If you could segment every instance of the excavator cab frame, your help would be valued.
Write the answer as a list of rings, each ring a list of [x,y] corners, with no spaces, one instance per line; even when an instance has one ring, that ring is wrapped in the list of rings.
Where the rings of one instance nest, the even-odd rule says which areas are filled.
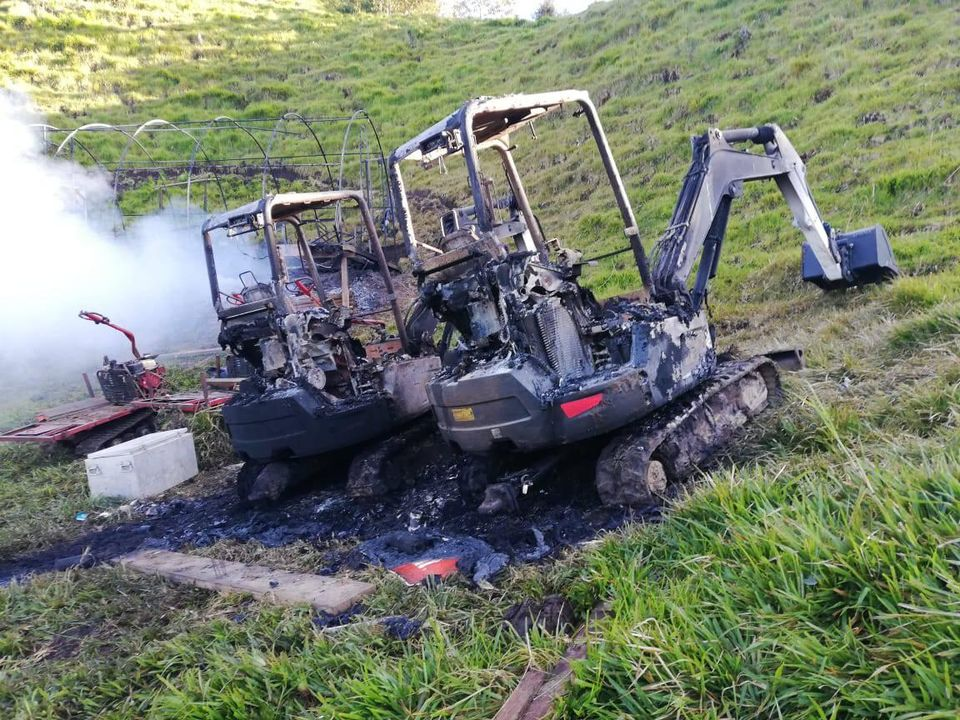
[[[303,213],[346,202],[355,204],[359,211],[381,276],[402,347],[406,351],[408,347],[403,318],[393,284],[390,268],[381,245],[372,214],[362,194],[355,191],[326,191],[310,193],[287,193],[272,195],[210,218],[203,224],[202,233],[212,302],[219,318],[224,322],[252,313],[277,310],[286,315],[299,310],[286,289],[292,282],[286,257],[280,251],[280,239],[276,225],[288,224],[294,232],[301,262],[318,293],[315,297],[316,304],[331,310],[329,300],[320,293],[321,284],[319,271],[309,242],[304,233],[300,217]],[[270,296],[229,306],[223,299],[229,296],[222,291],[217,271],[214,232],[224,230],[231,236],[262,230],[271,271]],[[344,288],[349,288],[349,276],[345,262],[340,280]],[[342,305],[349,309],[349,293],[342,292]]]
[[[202,230],[213,305],[221,321],[220,344],[250,364],[252,372],[222,411],[235,451],[246,462],[238,478],[238,492],[245,501],[276,499],[285,489],[311,475],[325,454],[359,446],[403,428],[430,410],[423,383],[439,366],[439,359],[412,350],[391,275],[369,207],[360,192],[351,191],[276,194],[208,219]],[[344,252],[339,299],[326,297],[304,228],[315,209],[350,203],[357,205],[384,286],[382,307],[360,312],[351,304],[350,281]],[[216,267],[214,232],[225,230],[229,236],[262,231],[271,270],[270,282],[250,284],[232,306],[221,289]],[[281,226],[292,232],[299,255],[313,288],[291,275],[287,257],[281,250]],[[376,472],[364,472],[369,463],[360,463],[356,475],[364,482]],[[378,339],[372,343],[365,325],[377,325]],[[373,321],[372,316],[390,312],[390,321]]]
[[[416,262],[418,247],[439,254],[444,250],[420,241],[415,232],[400,164],[405,161],[418,161],[425,166],[442,162],[445,157],[463,154],[474,204],[472,209],[478,232],[495,232],[491,198],[483,192],[485,187],[478,151],[489,148],[497,152],[525,226],[522,244],[516,249],[536,254],[541,261],[548,261],[548,248],[514,161],[510,140],[510,134],[532,125],[537,120],[572,105],[575,113],[586,118],[612,191],[644,286],[651,288],[648,262],[640,240],[635,215],[596,109],[587,92],[576,90],[477,98],[467,102],[458,110],[393,151],[387,162],[397,217],[409,252]]]

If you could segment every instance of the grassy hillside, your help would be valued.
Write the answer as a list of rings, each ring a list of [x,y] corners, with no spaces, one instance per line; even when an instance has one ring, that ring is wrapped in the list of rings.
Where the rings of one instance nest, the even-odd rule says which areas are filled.
[[[345,15],[314,2],[74,2],[4,4],[0,17],[0,76],[27,87],[54,123],[274,115],[289,109],[314,115],[365,108],[380,122],[386,146],[397,144],[473,95],[582,86],[596,98],[648,244],[665,228],[688,157],[688,136],[707,127],[779,122],[808,161],[809,180],[825,217],[841,229],[884,223],[905,276],[893,285],[826,296],[799,283],[799,237],[773,187],[752,187],[736,206],[711,304],[722,340],[753,351],[785,343],[806,346],[810,369],[788,381],[788,402],[760,422],[730,462],[700,480],[658,526],[636,526],[548,568],[515,570],[499,591],[473,591],[456,585],[409,592],[384,579],[367,612],[371,618],[404,611],[427,621],[423,635],[406,642],[360,629],[328,634],[315,627],[306,611],[280,610],[155,583],[107,569],[61,574],[0,591],[0,712],[19,717],[491,717],[526,665],[546,665],[561,647],[549,634],[525,643],[500,628],[501,611],[520,596],[566,591],[582,612],[601,599],[614,607],[582,665],[562,717],[845,717],[954,718],[960,686],[960,269],[960,145],[960,11],[954,3],[702,2],[611,2],[577,17],[539,22],[463,22]],[[518,137],[528,162],[526,182],[548,234],[590,251],[618,245],[607,194],[576,154],[577,134],[559,128],[535,143]],[[84,501],[81,467],[20,451],[2,454],[0,552],[61,538]],[[321,561],[316,549],[216,546],[208,552],[314,570]],[[602,295],[636,286],[635,272],[618,260],[596,269],[589,280]]]
[[[600,4],[582,16],[533,23],[521,21],[477,22],[345,15],[316,2],[153,2],[41,2],[13,5],[35,11],[1,15],[0,75],[27,86],[55,125],[72,126],[89,119],[135,123],[150,118],[272,117],[293,109],[305,114],[346,114],[365,107],[380,124],[386,148],[395,146],[474,95],[583,86],[597,99],[645,237],[651,242],[665,226],[689,158],[688,136],[711,125],[738,126],[774,121],[785,128],[810,162],[810,181],[830,222],[841,228],[881,219],[898,239],[898,254],[907,268],[940,269],[960,248],[958,229],[950,221],[958,179],[945,183],[960,162],[960,148],[946,140],[957,128],[958,15],[952,3],[915,5],[912,11],[887,2],[841,8],[832,3],[718,2]],[[543,188],[536,207],[546,230],[572,244],[597,249],[619,243],[607,191],[572,148],[579,138],[574,128],[543,134],[540,143],[518,138],[540,161],[527,168],[530,188]],[[732,241],[716,295],[746,301],[792,298],[796,292],[796,238],[774,189],[751,189],[731,224]],[[600,291],[611,293],[636,282],[622,259],[599,279]]]

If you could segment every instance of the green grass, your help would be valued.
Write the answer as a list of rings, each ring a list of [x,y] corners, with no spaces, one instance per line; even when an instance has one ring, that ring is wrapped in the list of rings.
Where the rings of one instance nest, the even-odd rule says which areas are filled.
[[[87,496],[87,479],[82,461],[74,460],[64,451],[53,451],[44,447],[22,445],[18,446],[0,446],[0,507],[7,508],[7,512],[0,512],[0,556],[5,558],[33,548],[49,546],[72,531],[79,532],[82,528],[73,528],[81,523],[74,521],[76,512],[101,510],[108,506],[103,502],[92,502]]]
[[[889,445],[867,460],[859,453],[817,469],[752,469],[715,475],[708,489],[681,507],[659,528],[608,540],[590,562],[590,573],[599,590],[613,597],[615,612],[578,671],[577,688],[565,705],[569,715],[596,718],[673,716],[688,717],[955,717],[960,666],[960,632],[957,529],[960,518],[960,453],[922,452],[906,459],[900,445]],[[957,448],[957,432],[943,438]]]
[[[883,223],[906,277],[891,285],[825,296],[799,283],[799,236],[773,187],[750,187],[735,207],[711,303],[721,342],[750,352],[789,344],[806,347],[809,369],[789,380],[786,404],[763,418],[720,468],[699,479],[656,526],[633,526],[547,567],[515,569],[498,591],[475,591],[457,583],[410,591],[375,571],[361,573],[381,585],[361,619],[405,612],[426,622],[423,635],[404,642],[386,639],[365,626],[333,633],[318,631],[306,609],[280,609],[137,578],[114,568],[53,575],[0,591],[0,715],[15,717],[354,717],[489,718],[527,665],[546,667],[562,649],[555,638],[537,636],[529,645],[500,629],[500,613],[519,596],[566,592],[582,615],[597,600],[613,604],[560,712],[561,717],[956,718],[960,637],[960,510],[960,272],[960,148],[954,140],[960,111],[960,13],[952,3],[779,3],[772,0],[611,2],[568,20],[475,22],[342,14],[319,2],[87,2],[34,2],[0,10],[0,76],[27,87],[55,124],[275,114],[291,108],[307,114],[338,114],[365,107],[379,123],[388,149],[452,110],[469,95],[584,87],[602,104],[600,111],[648,244],[665,228],[688,157],[687,137],[711,125],[734,126],[776,121],[808,158],[808,177],[825,218],[841,229]],[[595,168],[576,153],[576,124],[542,122],[537,143],[518,136],[520,165],[547,234],[593,254],[622,243]],[[76,533],[73,511],[87,508],[80,465],[20,448],[0,452],[0,555]],[[312,571],[322,564],[325,543],[277,549],[221,543],[204,553]],[[603,296],[637,288],[637,279],[625,255],[590,270],[587,281]],[[209,466],[222,462],[216,427],[206,427]]]

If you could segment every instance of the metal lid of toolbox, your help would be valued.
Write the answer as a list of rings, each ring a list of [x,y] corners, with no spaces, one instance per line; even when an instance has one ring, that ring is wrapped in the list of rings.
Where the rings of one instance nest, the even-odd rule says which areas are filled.
[[[95,452],[87,455],[87,459],[100,459],[131,454],[148,450],[152,450],[190,433],[187,428],[183,428],[151,433]]]

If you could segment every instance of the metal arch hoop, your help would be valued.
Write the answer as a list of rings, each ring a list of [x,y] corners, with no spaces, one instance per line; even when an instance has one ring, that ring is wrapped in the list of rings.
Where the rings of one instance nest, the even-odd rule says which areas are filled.
[[[269,164],[269,157],[272,152],[272,147],[281,127],[287,122],[291,120],[299,121],[306,128],[313,138],[321,155],[332,189],[333,185],[333,178],[328,159],[324,148],[310,123],[301,115],[295,112],[288,112],[278,119],[273,128],[267,147],[262,174],[262,194],[266,195],[266,176],[270,167]],[[276,185],[276,178],[271,174]]]
[[[323,161],[332,189],[334,182],[325,150],[311,124],[301,114],[294,112],[288,112],[278,119],[274,126],[267,146],[262,173],[262,195],[266,196],[266,179],[270,166],[270,157],[274,143],[280,131],[281,127],[289,121],[298,121],[303,125],[314,139]],[[342,223],[339,203],[335,205],[334,233],[339,244],[343,242],[342,231]],[[274,182],[277,192],[279,192],[279,183],[275,175],[271,171],[270,175]],[[314,208],[314,215],[319,221],[318,211]]]
[[[189,199],[191,195],[191,189],[194,172],[196,168],[196,160],[198,152],[203,152],[205,158],[209,163],[210,159],[200,137],[206,138],[207,133],[220,123],[230,123],[250,137],[265,159],[266,154],[262,146],[253,133],[247,128],[234,119],[228,116],[218,116],[203,126],[197,134],[198,136],[193,148],[188,166],[187,185],[188,211],[189,214]],[[222,186],[220,174],[217,170],[215,165],[209,164],[220,194],[223,210],[228,210],[225,194]]]
[[[341,149],[338,184],[337,190],[343,190],[345,161],[346,153],[350,136],[354,123],[359,120],[365,120],[373,132],[377,147],[379,162],[384,166],[384,158],[382,145],[379,133],[373,120],[365,110],[361,109],[354,112],[347,123],[344,133],[344,137]],[[386,191],[384,186],[379,189],[386,199],[382,221],[382,226],[385,227],[388,218],[391,214],[391,201],[390,193]],[[367,198],[368,203],[372,203],[372,198]]]
[[[89,123],[73,130],[69,132],[53,154],[54,157],[58,157],[65,147],[72,141],[74,145],[80,146],[98,166],[105,169],[102,162],[75,138],[81,132],[96,130],[107,130],[120,133],[128,138],[127,146],[134,141],[144,152],[152,163],[154,161],[150,154],[142,144],[135,140],[136,132],[132,135],[122,128],[115,125],[102,123]],[[53,127],[51,126],[41,126],[44,127]]]
[[[130,135],[130,139],[123,149],[114,174],[114,195],[118,196],[118,186],[119,176],[123,169],[129,149],[134,142],[144,150],[150,160],[154,162],[152,158],[137,138],[140,133],[152,127],[165,126],[172,128],[192,140],[195,146],[199,145],[199,149],[209,163],[210,159],[202,145],[201,141],[189,132],[169,121],[160,118],[156,118],[143,123]],[[213,173],[224,204],[226,207],[226,198],[218,174]],[[187,207],[189,213],[191,187],[188,175],[187,194]]]
[[[44,143],[45,147],[56,148],[57,144],[49,138],[49,134],[64,132],[64,131],[57,127],[46,123],[34,123],[29,125],[30,130],[38,130],[42,131],[41,140]]]
[[[77,139],[77,135],[82,132],[106,130],[119,133],[128,139],[125,147],[124,154],[131,143],[136,143],[151,162],[155,162],[147,149],[136,138],[136,132],[132,135],[122,128],[115,125],[103,123],[88,123],[69,132],[62,142],[56,148],[53,154],[54,158],[59,157],[61,153],[68,144],[72,147],[79,147],[87,154],[97,167],[104,171],[108,172],[102,161],[93,152]],[[118,211],[121,227],[126,228],[126,223],[119,203],[117,179],[117,169],[114,173],[113,202]],[[41,125],[40,127],[56,129],[48,125]]]
[[[136,132],[132,135],[122,128],[115,125],[102,123],[90,123],[75,129],[69,133],[56,149],[52,156],[58,157],[69,142],[73,146],[77,146],[81,147],[99,168],[106,170],[105,166],[92,152],[75,138],[80,132],[106,130],[117,132],[129,138],[125,148],[134,142],[138,145],[151,162],[155,162],[149,152],[136,138]],[[114,192],[116,195],[116,179],[114,185]]]
[[[267,161],[269,150],[264,150],[257,137],[251,132],[249,128],[241,124],[228,115],[219,115],[202,127],[203,136],[206,137],[207,133],[215,126],[221,123],[229,123],[249,137],[257,147],[265,163]],[[227,210],[227,200],[220,185],[220,175],[215,169],[213,174],[217,181],[217,186],[220,190],[220,195],[223,202],[223,209]],[[189,184],[189,178],[193,175],[194,161],[196,157],[196,147],[193,154],[190,157],[190,176],[188,176],[188,186]],[[279,193],[280,187],[274,177],[274,186]],[[203,150],[203,155],[209,161],[206,150]],[[266,184],[263,187],[263,194],[266,194]]]
[[[343,190],[343,175],[345,163],[345,156],[349,139],[353,124],[360,119],[365,120],[370,126],[374,134],[377,145],[378,154],[381,159],[383,158],[383,151],[380,137],[375,125],[366,111],[361,109],[356,111],[350,118],[345,129],[343,142],[341,152],[338,185],[338,190]]]

